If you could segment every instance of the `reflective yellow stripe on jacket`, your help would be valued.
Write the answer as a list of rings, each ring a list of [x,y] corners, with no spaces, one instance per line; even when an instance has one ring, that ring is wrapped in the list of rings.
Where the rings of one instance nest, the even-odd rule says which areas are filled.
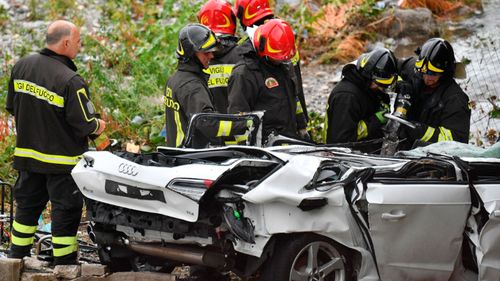
[[[366,124],[364,120],[362,120],[358,122],[357,131],[357,140],[360,140],[367,137],[368,135],[368,129]]]
[[[184,138],[184,133],[182,127],[181,121],[180,119],[180,115],[178,111],[176,111],[174,112],[174,116],[176,127],[176,147],[180,147]]]
[[[219,123],[219,127],[218,132],[216,136],[217,137],[225,136],[229,136],[231,132],[232,125],[232,121],[220,121]]]
[[[322,138],[325,143],[327,143],[328,127],[329,123],[328,116],[329,104],[327,104],[326,107],[325,113],[325,117],[323,125]]]
[[[16,79],[13,81],[14,87],[15,92],[23,93],[31,95],[36,98],[47,102],[48,103],[58,107],[64,107],[64,98],[53,92],[52,92],[41,86],[39,86],[31,82],[24,80]]]
[[[429,125],[426,131],[421,139],[421,140],[426,142],[430,140],[434,134],[435,130],[436,129],[430,126]]]
[[[296,110],[295,114],[298,115],[303,113],[303,109],[301,104],[300,101],[297,101],[296,104]]]
[[[441,126],[439,127],[440,133],[438,137],[438,142],[443,141],[453,141],[453,137],[451,132],[450,130],[446,128]]]
[[[80,159],[81,155],[76,156],[72,156],[56,155],[42,153],[38,151],[32,149],[22,148],[16,147],[14,153],[15,156],[20,157],[31,158],[43,162],[52,164],[71,165],[76,165]]]

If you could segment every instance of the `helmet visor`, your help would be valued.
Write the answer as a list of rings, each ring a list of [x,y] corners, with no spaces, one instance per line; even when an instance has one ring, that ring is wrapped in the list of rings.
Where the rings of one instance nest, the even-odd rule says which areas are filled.
[[[423,74],[435,76],[436,75],[440,75],[445,71],[433,65],[432,64],[430,61],[426,62],[425,58],[415,62],[415,69],[419,72]]]
[[[216,38],[212,32],[210,32],[210,34],[206,41],[204,42],[199,51],[202,52],[214,52],[218,50],[218,42]]]
[[[388,77],[390,78],[378,77],[374,76],[373,79],[374,82],[380,86],[384,88],[391,87],[389,86],[393,85],[396,79],[396,77],[394,76]]]

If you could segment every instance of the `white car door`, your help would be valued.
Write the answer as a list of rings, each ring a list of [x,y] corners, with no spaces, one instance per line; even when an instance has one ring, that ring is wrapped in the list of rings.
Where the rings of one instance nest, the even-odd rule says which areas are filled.
[[[453,271],[456,259],[460,255],[463,233],[470,207],[470,193],[468,185],[464,182],[416,179],[407,180],[403,179],[390,179],[367,184],[366,198],[368,202],[368,215],[369,229],[375,252],[381,280],[427,280],[447,280]]]
[[[489,218],[482,228],[479,233],[479,243],[480,247],[477,248],[478,263],[480,280],[498,280],[500,277],[500,182],[495,183],[475,183],[474,186],[484,204],[484,207],[489,216]]]

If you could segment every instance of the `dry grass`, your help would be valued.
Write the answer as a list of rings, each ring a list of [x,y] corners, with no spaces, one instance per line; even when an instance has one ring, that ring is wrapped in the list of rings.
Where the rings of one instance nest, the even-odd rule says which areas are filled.
[[[421,7],[427,8],[432,11],[432,13],[438,16],[443,16],[461,7],[463,7],[463,3],[459,1],[435,0],[403,0],[399,7],[406,9],[411,9]]]
[[[306,56],[313,56],[320,55],[319,62],[339,62],[344,63],[353,60],[363,52],[366,41],[363,37],[361,32],[356,32],[349,22],[350,13],[355,6],[362,4],[362,0],[351,0],[341,5],[329,4],[323,7],[322,13],[311,25],[313,31],[313,35],[307,44],[311,46],[315,48],[304,51]]]

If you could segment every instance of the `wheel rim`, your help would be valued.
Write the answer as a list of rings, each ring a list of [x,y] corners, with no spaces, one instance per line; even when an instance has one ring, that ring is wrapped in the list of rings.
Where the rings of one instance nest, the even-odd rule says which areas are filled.
[[[345,270],[344,261],[339,253],[334,246],[329,243],[321,241],[317,241],[308,244],[301,249],[293,261],[290,272],[290,281],[336,281],[345,280]]]

